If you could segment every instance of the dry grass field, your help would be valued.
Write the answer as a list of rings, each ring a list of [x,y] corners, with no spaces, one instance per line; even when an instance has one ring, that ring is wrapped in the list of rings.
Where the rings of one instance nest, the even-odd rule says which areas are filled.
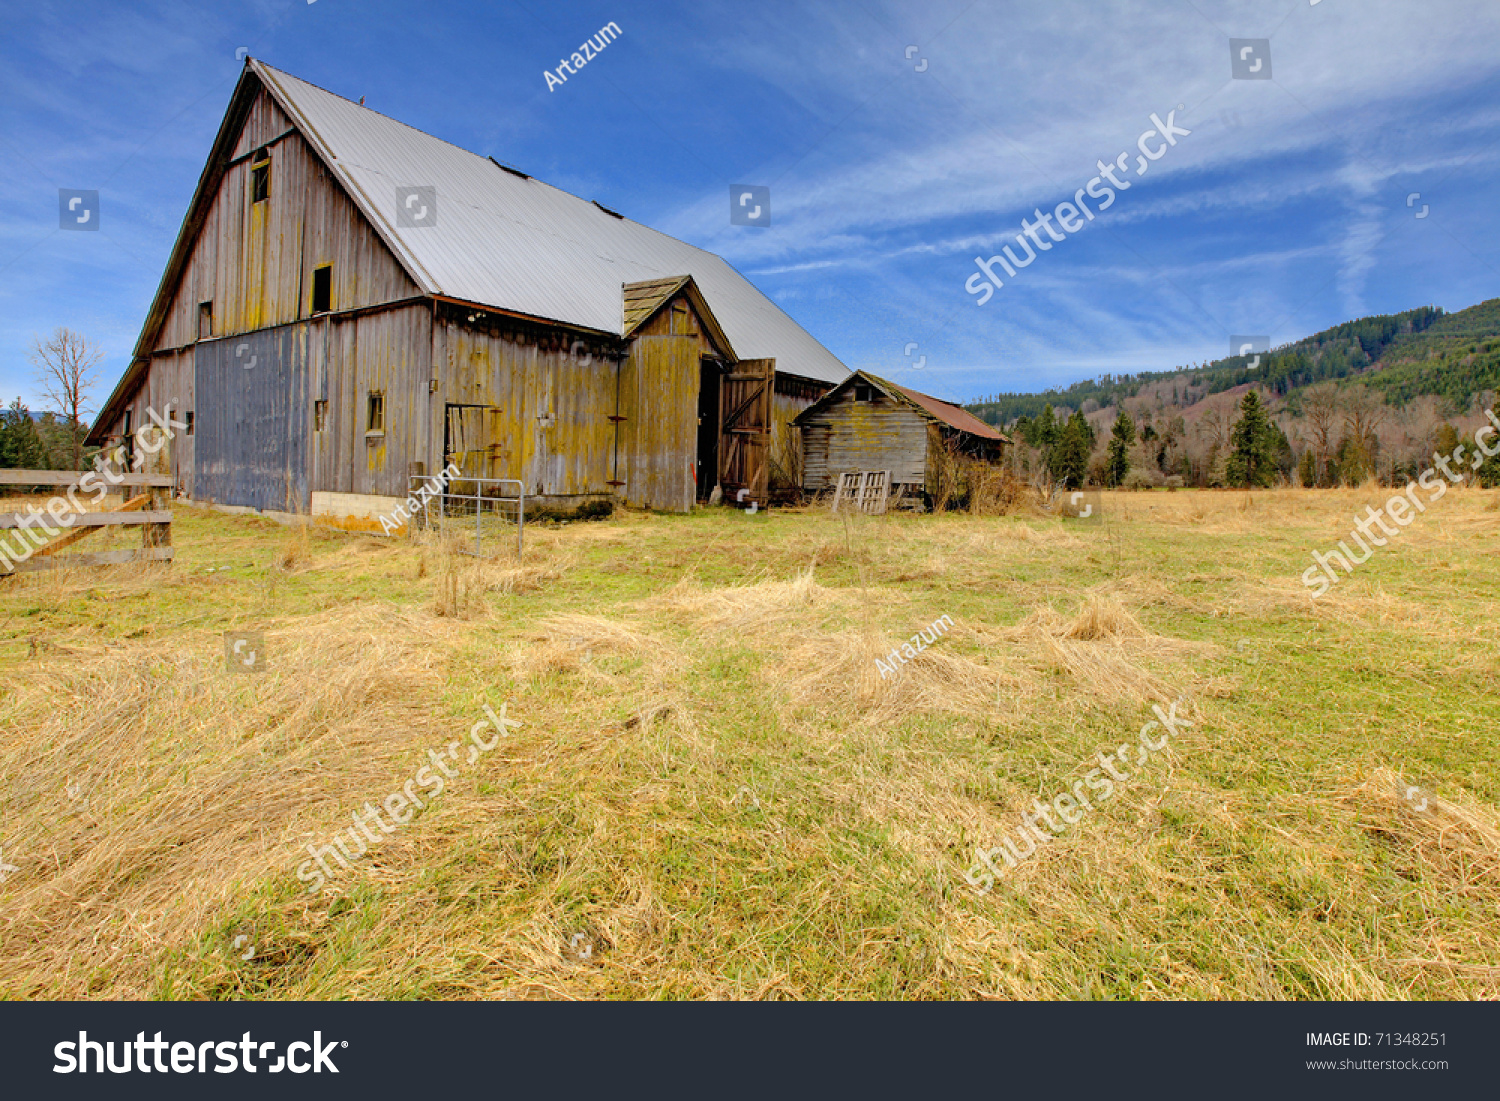
[[[295,529],[178,506],[173,567],[29,575],[0,583],[0,915],[0,996],[11,998],[695,998],[1492,999],[1500,997],[1500,604],[1500,493],[1453,492],[1317,602],[1298,580],[1312,553],[1346,539],[1354,516],[1390,493],[1368,490],[1104,494],[1104,521],[946,515],[837,518],[823,510],[626,516],[529,530],[525,560],[478,561],[430,544]],[[980,895],[962,875],[1036,800],[1064,791],[1179,696],[1192,723],[1115,795]],[[421,810],[312,894],[296,870],[367,802],[380,803],[483,717],[485,704],[524,724],[456,774]],[[954,628],[885,680],[875,660],[944,614]],[[266,671],[230,671],[223,634],[263,631]]]

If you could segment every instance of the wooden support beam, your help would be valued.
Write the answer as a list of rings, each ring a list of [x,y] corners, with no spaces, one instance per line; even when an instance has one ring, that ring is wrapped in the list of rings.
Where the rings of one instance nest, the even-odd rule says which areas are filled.
[[[75,543],[101,529],[97,526],[75,526],[75,530],[54,540],[37,551],[37,556],[50,555]],[[143,509],[151,499],[149,494],[143,494],[121,505],[119,512],[129,512]]]

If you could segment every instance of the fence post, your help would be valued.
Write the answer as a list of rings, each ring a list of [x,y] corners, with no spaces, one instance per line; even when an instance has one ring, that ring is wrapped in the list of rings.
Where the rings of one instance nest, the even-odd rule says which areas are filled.
[[[148,548],[171,546],[171,524],[149,523],[143,526],[143,547]],[[147,508],[153,511],[170,509],[172,493],[171,487],[149,486],[146,489],[148,495]],[[167,445],[149,459],[143,466],[157,468],[146,472],[165,474],[170,473],[170,440]]]

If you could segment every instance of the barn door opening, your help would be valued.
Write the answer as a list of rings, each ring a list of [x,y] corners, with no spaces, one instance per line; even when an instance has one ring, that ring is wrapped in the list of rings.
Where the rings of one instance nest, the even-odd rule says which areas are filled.
[[[718,361],[705,357],[700,360],[700,386],[699,391],[696,472],[696,496],[699,501],[708,499],[719,480],[720,401],[722,371]]]
[[[767,504],[768,464],[771,427],[771,403],[775,369],[775,359],[739,360],[724,378],[721,397],[722,429],[720,444],[720,480],[726,501],[747,504],[753,501],[764,508]]]
[[[497,438],[497,409],[481,405],[447,404],[445,408],[444,447],[444,462],[454,464],[465,478],[491,478],[499,476],[494,472],[501,458],[502,444]]]

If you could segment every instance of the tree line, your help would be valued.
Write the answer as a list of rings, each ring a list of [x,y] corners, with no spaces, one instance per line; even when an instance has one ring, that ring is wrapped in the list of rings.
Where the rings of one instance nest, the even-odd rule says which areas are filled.
[[[1342,380],[1378,361],[1394,344],[1424,333],[1446,315],[1442,308],[1428,306],[1391,315],[1379,315],[1347,322],[1259,356],[1234,356],[1166,371],[1119,375],[1106,374],[1062,388],[1034,394],[1009,393],[987,397],[965,407],[978,418],[998,428],[1023,417],[1037,418],[1044,407],[1092,410],[1117,405],[1139,396],[1144,387],[1174,382],[1172,405],[1188,407],[1208,397],[1252,382],[1279,396],[1320,382]],[[1472,374],[1480,389],[1489,388],[1482,370]],[[1476,390],[1462,396],[1463,405]]]
[[[1380,435],[1393,411],[1380,392],[1360,384],[1342,386],[1327,382],[1307,389],[1295,410],[1285,409],[1273,419],[1258,389],[1246,390],[1233,416],[1216,407],[1208,410],[1190,430],[1181,414],[1154,417],[1152,409],[1137,410],[1141,423],[1126,408],[1119,408],[1102,447],[1096,429],[1080,410],[1063,419],[1048,403],[1036,418],[1022,416],[1010,427],[1014,443],[1006,459],[1015,475],[1042,488],[1078,489],[1087,486],[1136,488],[1193,486],[1247,488],[1293,485],[1310,488],[1360,485],[1372,478],[1394,486],[1407,483],[1432,467],[1437,455],[1452,456],[1461,447],[1470,460],[1483,454],[1473,436],[1445,420],[1417,436],[1412,447],[1402,454],[1390,454]],[[1500,486],[1499,453],[1474,468],[1467,459],[1461,466],[1467,479],[1489,488]],[[1497,395],[1490,410],[1494,424],[1500,425],[1500,399]]]

